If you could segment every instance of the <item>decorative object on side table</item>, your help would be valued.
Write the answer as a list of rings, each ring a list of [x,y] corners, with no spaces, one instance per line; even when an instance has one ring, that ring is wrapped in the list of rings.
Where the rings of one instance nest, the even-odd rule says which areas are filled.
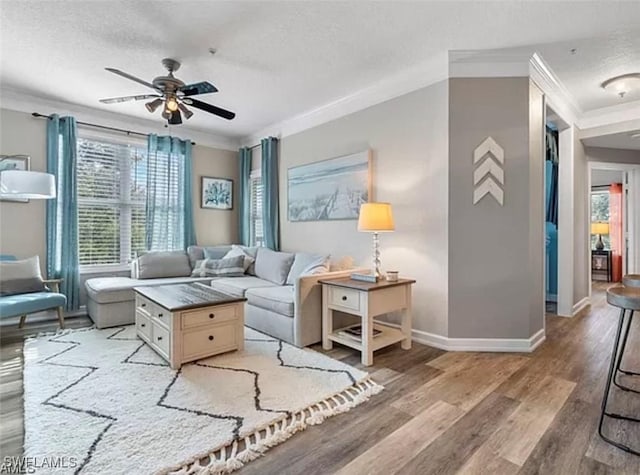
[[[55,180],[53,175],[47,173],[30,171],[30,157],[26,155],[0,155],[0,200],[19,202],[25,203],[32,199],[47,199],[55,197]]]
[[[381,267],[378,232],[391,232],[395,230],[392,209],[390,203],[380,203],[365,203],[361,205],[358,226],[358,231],[363,232],[373,232],[373,273],[378,280],[383,277]]]
[[[591,227],[591,234],[593,235],[598,234],[598,240],[596,244],[596,250],[604,250],[605,246],[602,240],[602,235],[609,235],[609,223],[605,222],[592,222]]]
[[[399,278],[399,272],[397,271],[387,271],[386,276],[386,280],[390,282],[397,282]]]
[[[231,210],[233,209],[233,180],[230,179],[202,176],[201,197],[201,207],[208,209]]]
[[[371,198],[371,154],[369,150],[345,156],[313,163],[288,169],[288,219],[293,222],[304,221],[316,221],[357,219],[360,206]]]

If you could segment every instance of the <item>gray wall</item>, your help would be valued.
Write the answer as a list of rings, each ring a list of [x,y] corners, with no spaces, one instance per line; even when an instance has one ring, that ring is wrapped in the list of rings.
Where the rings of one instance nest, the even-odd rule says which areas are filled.
[[[622,183],[624,178],[623,177],[623,171],[609,170],[593,169],[591,175],[591,186],[594,187],[603,186],[607,186],[613,183]]]
[[[398,269],[403,276],[418,279],[414,289],[414,328],[442,335],[447,335],[447,270],[448,238],[447,234],[448,198],[447,164],[448,158],[448,94],[447,81],[436,84],[294,135],[283,138],[280,145],[280,208],[282,247],[286,250],[299,250],[331,253],[335,257],[349,255],[355,257],[356,263],[370,266],[371,252],[371,235],[357,232],[355,221],[289,222],[287,218],[287,168],[364,150],[370,148],[373,153],[373,199],[392,203],[397,232],[381,235],[382,264],[384,269]]]
[[[640,164],[640,151],[636,150],[631,150],[596,147],[583,147],[588,161],[609,162],[613,163],[634,164]]]
[[[588,265],[590,265],[589,251],[590,247],[590,238],[588,224],[590,220],[589,215],[589,203],[587,197],[589,196],[588,183],[588,165],[584,147],[582,143],[577,137],[580,134],[575,134],[574,147],[574,280],[573,299],[574,305],[589,296],[590,288]]]
[[[528,338],[543,327],[544,314],[542,284],[543,260],[543,157],[541,144],[543,119],[542,94],[536,90],[531,90],[529,78],[459,78],[449,80],[449,207],[449,305],[449,338]],[[491,135],[505,151],[504,207],[488,196],[473,206],[473,150]]]
[[[198,243],[209,244],[235,242],[237,238],[237,206],[231,211],[215,211],[200,208],[200,188],[201,176],[210,176],[230,178],[237,184],[238,169],[237,162],[237,152],[227,151],[196,145],[193,150],[194,218]],[[39,255],[41,259],[41,266],[44,270],[45,258],[45,201],[32,200],[28,203],[0,202],[0,253],[12,254],[23,257]],[[46,120],[32,118],[29,114],[0,108],[0,154],[26,154],[31,156],[31,170],[46,171]],[[236,198],[237,203],[237,186],[235,186]]]

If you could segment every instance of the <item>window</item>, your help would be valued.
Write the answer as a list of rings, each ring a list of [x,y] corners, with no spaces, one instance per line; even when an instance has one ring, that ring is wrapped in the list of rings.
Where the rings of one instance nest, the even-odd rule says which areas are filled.
[[[261,177],[259,170],[256,172],[252,172],[249,185],[250,189],[250,246],[264,246],[263,221],[262,217],[263,209],[263,187]]]
[[[138,253],[145,249],[146,193],[146,147],[107,141],[102,139],[78,138],[77,164],[78,214],[79,240],[79,262],[81,266],[106,265],[125,265]]]
[[[610,216],[610,196],[608,190],[600,190],[591,192],[591,222],[601,221],[602,222],[609,222]],[[610,249],[610,240],[609,235],[603,235],[602,239],[606,249]],[[591,248],[594,249],[598,239],[598,235],[591,235]]]

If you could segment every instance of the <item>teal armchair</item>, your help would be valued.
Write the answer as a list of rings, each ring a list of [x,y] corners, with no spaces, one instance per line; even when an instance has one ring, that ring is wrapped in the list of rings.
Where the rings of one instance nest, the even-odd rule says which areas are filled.
[[[60,328],[64,328],[64,314],[63,310],[66,304],[66,296],[58,292],[61,279],[48,279],[43,282],[53,290],[5,296],[0,296],[0,318],[16,317],[20,316],[19,327],[22,328],[25,322],[27,315],[38,312],[51,309],[56,309],[59,322]],[[10,255],[0,255],[0,260],[15,260],[15,257]]]

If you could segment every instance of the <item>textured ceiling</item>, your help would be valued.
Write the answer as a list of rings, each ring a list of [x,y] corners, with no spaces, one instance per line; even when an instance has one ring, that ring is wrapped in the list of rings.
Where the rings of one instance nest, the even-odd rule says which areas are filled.
[[[105,66],[118,68],[148,80],[164,72],[159,60],[172,56],[184,63],[177,75],[186,82],[211,80],[221,91],[201,99],[237,112],[237,118],[230,123],[197,110],[187,126],[224,135],[238,137],[344,97],[451,49],[516,48],[534,44],[585,110],[619,103],[618,98],[604,93],[597,85],[607,76],[640,69],[638,26],[640,22],[638,2],[346,2],[247,2],[137,1],[133,2],[4,0],[0,5],[0,86],[23,93],[161,121],[159,114],[151,116],[141,103],[102,105],[99,98],[148,92],[143,87],[104,71]],[[567,50],[577,43],[578,54],[569,57]],[[206,52],[210,46],[219,49],[215,57]],[[611,37],[604,42],[588,40],[595,37]]]

